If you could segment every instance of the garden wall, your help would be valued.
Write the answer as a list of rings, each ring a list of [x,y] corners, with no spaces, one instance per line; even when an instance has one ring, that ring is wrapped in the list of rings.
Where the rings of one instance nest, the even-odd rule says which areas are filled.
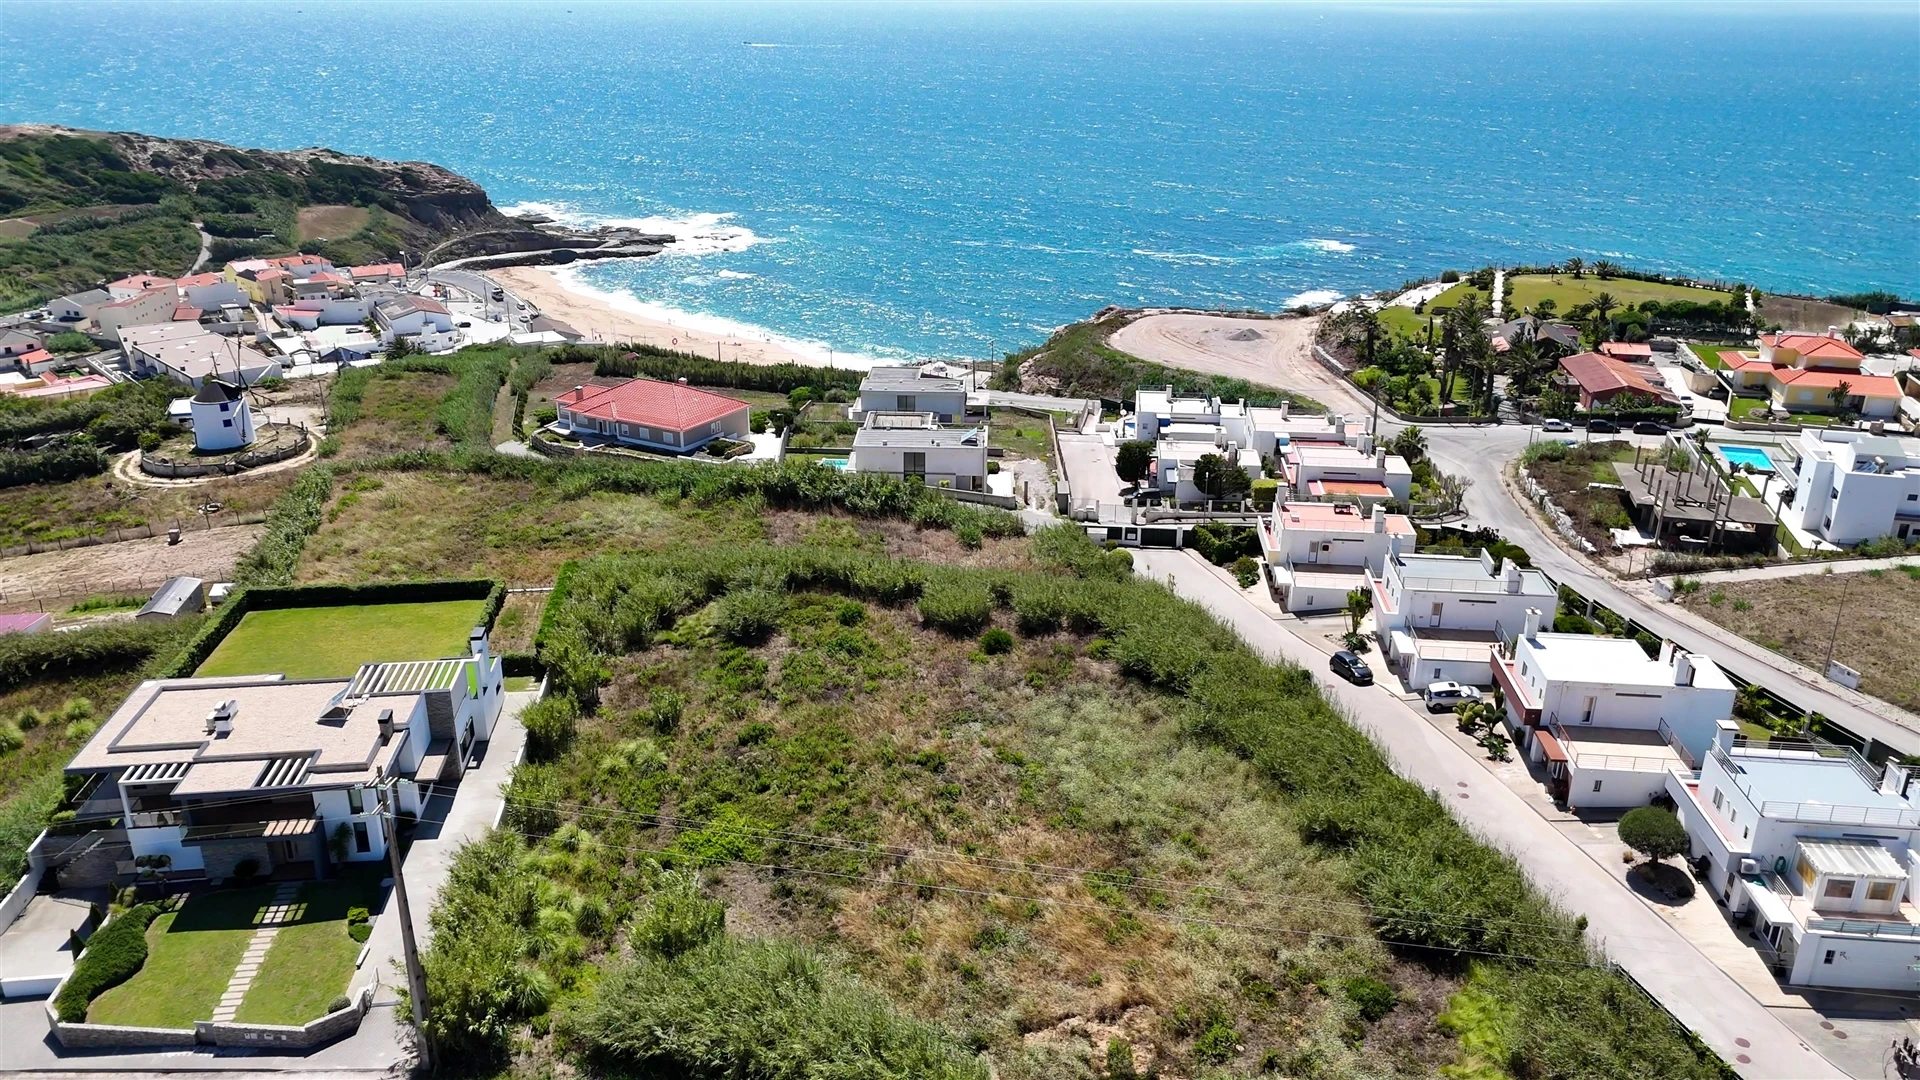
[[[162,478],[186,478],[235,474],[292,458],[306,451],[311,444],[311,438],[303,427],[298,430],[298,439],[267,450],[242,453],[229,460],[216,462],[175,461],[163,458],[155,458],[143,452],[139,455],[138,464],[142,472]]]

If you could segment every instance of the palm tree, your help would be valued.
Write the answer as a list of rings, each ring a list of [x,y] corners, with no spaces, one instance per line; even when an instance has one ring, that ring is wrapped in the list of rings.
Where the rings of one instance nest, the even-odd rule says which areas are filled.
[[[1844,410],[1847,400],[1851,393],[1851,384],[1845,380],[1840,380],[1828,391],[1826,396],[1837,410]]]
[[[1595,296],[1592,301],[1597,319],[1603,323],[1607,322],[1609,313],[1620,306],[1618,300],[1608,292],[1602,291]]]
[[[1574,258],[1569,258],[1565,263],[1566,270],[1576,279],[1582,277],[1585,264],[1582,259],[1576,257]]]
[[[1619,268],[1615,263],[1605,260],[1600,260],[1595,263],[1593,268],[1598,277],[1604,280],[1613,276]]]

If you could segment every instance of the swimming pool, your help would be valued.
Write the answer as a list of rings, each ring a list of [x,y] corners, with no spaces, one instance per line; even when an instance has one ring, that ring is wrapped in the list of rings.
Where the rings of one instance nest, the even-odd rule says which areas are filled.
[[[1743,445],[1719,444],[1715,448],[1723,460],[1732,468],[1743,466],[1760,473],[1770,473],[1775,470],[1770,457],[1761,447]]]
[[[850,459],[845,457],[833,457],[831,458],[818,458],[814,459],[816,463],[842,472],[847,471],[850,465]]]

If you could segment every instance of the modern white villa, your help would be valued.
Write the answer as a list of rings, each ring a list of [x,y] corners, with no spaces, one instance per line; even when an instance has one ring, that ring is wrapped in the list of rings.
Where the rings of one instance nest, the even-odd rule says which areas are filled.
[[[1388,554],[1381,573],[1365,572],[1366,584],[1372,595],[1372,629],[1385,659],[1409,686],[1421,686],[1434,681],[1452,681],[1483,687],[1493,685],[1492,646],[1523,631],[1529,610],[1541,611],[1548,624],[1557,612],[1557,588],[1542,571],[1521,568],[1510,559],[1497,563],[1484,551],[1478,556],[1394,553]]]
[[[1845,546],[1883,537],[1905,540],[1920,538],[1920,437],[1873,434],[1867,431],[1807,427],[1789,448],[1797,454],[1796,483],[1790,503],[1782,508],[1782,515],[1796,525],[1836,545]]]
[[[851,418],[860,422],[869,412],[932,413],[941,424],[951,423],[968,413],[966,381],[944,373],[944,368],[931,370],[918,367],[874,367],[863,379],[859,388],[859,396],[851,411]]]
[[[973,426],[942,426],[933,412],[865,412],[863,426],[856,432],[848,466],[850,472],[879,474],[962,491],[983,492],[987,489],[988,429],[985,423]]]
[[[1895,763],[1877,769],[1846,748],[1808,744],[1747,745],[1737,739],[1732,745],[1712,747],[1699,770],[1670,770],[1665,785],[1687,830],[1695,862],[1703,861],[1708,890],[1738,921],[1752,925],[1771,968],[1787,984],[1805,987],[1913,991],[1920,980],[1920,859],[1914,844],[1920,829],[1920,805],[1909,798],[1910,772]]]
[[[1340,610],[1346,605],[1349,592],[1367,587],[1368,574],[1381,575],[1387,559],[1397,552],[1414,550],[1418,536],[1409,517],[1391,514],[1378,505],[1367,515],[1350,503],[1279,502],[1272,513],[1261,518],[1259,529],[1269,585],[1277,601],[1290,613]]]
[[[488,740],[504,703],[501,662],[490,654],[484,629],[475,627],[466,657],[419,662],[366,664],[350,679],[290,680],[277,676],[148,680],[136,688],[69,763],[65,772],[91,787],[87,807],[122,818],[132,861],[148,866],[161,857],[167,875],[225,880],[248,864],[259,875],[322,876],[333,862],[384,858],[384,837],[375,816],[375,786],[396,779],[398,809],[418,814],[421,785],[458,778],[475,745]]]
[[[1225,428],[1196,422],[1180,422],[1162,425],[1159,429],[1150,475],[1150,486],[1169,493],[1177,503],[1198,503],[1216,498],[1215,494],[1203,489],[1196,482],[1198,464],[1202,458],[1212,455],[1242,468],[1250,479],[1260,479],[1265,475],[1261,456],[1252,448],[1230,438]]]
[[[1572,809],[1641,807],[1666,787],[1666,774],[1676,768],[1693,771],[1714,746],[1729,746],[1739,727],[1730,719],[1736,690],[1712,659],[1664,644],[1652,658],[1632,639],[1541,631],[1541,612],[1531,609],[1510,648],[1504,641],[1492,651],[1492,670],[1517,744],[1547,771],[1549,790]]]
[[[1356,501],[1368,507],[1387,500],[1408,501],[1411,495],[1412,471],[1407,461],[1379,446],[1364,450],[1355,446],[1295,441],[1278,452],[1285,487],[1290,496],[1297,499]]]

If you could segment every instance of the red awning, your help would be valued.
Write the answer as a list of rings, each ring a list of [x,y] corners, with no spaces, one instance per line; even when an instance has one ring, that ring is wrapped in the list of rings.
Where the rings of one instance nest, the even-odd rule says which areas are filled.
[[[1543,754],[1548,760],[1564,762],[1568,760],[1568,755],[1557,739],[1548,731],[1543,729],[1535,731],[1534,736],[1539,741]]]

